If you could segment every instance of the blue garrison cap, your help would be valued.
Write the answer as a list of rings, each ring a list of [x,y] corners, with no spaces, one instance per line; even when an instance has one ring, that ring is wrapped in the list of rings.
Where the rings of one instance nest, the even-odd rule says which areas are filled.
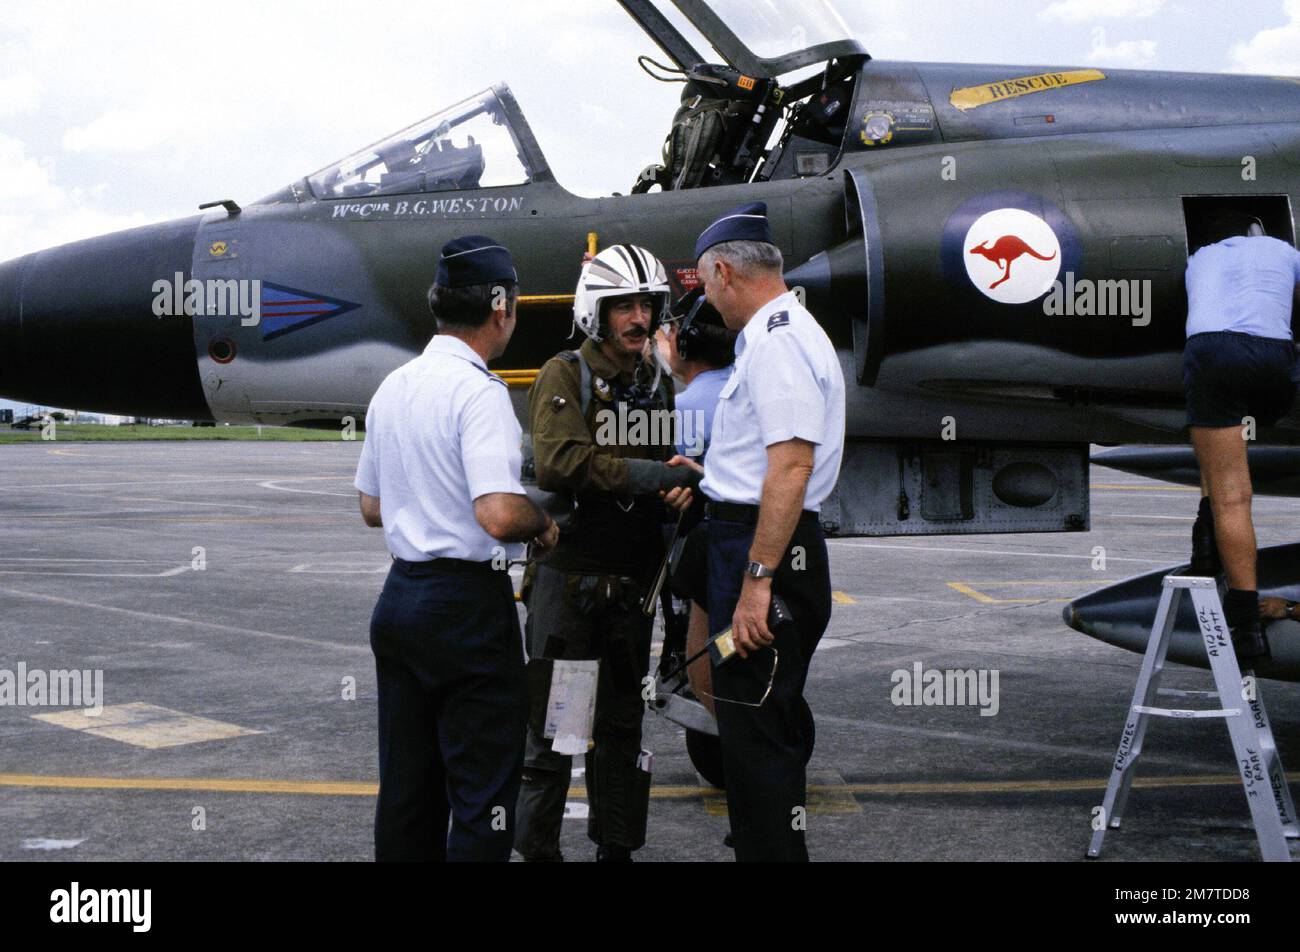
[[[485,236],[471,235],[455,239],[444,245],[435,276],[435,283],[443,287],[456,288],[487,284],[497,281],[518,282],[517,274],[509,251],[493,239]]]
[[[761,201],[744,205],[729,211],[710,225],[700,236],[695,247],[695,253],[697,261],[709,248],[722,243],[734,241],[753,241],[774,244],[767,215],[767,205]]]

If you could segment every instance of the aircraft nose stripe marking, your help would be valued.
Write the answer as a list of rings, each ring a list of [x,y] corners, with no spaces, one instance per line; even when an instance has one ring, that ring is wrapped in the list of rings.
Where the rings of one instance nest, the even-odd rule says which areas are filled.
[[[358,308],[359,304],[299,289],[263,282],[260,302],[264,340],[270,340],[332,318]]]

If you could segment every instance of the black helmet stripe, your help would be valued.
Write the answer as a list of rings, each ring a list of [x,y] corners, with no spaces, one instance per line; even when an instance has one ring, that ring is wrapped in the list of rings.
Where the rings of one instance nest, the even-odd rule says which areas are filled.
[[[642,284],[648,284],[652,279],[651,270],[647,253],[642,249],[636,246],[629,246],[637,262],[639,279]]]
[[[639,259],[636,255],[634,249],[625,245],[615,245],[616,249],[638,276],[638,283],[643,284],[647,283],[644,269]]]

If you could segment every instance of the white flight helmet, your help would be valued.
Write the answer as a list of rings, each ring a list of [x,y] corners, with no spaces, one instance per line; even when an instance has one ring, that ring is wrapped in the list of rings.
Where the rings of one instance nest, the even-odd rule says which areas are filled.
[[[574,324],[595,343],[602,342],[601,302],[605,299],[643,293],[649,293],[656,299],[649,334],[655,333],[668,309],[671,292],[664,266],[654,255],[640,247],[623,244],[606,248],[583,266],[575,294],[574,309]]]

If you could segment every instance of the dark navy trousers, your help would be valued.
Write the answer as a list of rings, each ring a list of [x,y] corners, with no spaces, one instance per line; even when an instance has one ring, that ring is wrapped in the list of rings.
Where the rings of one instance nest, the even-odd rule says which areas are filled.
[[[772,592],[785,600],[796,623],[775,637],[776,669],[770,696],[757,708],[722,700],[758,702],[770,679],[773,658],[770,651],[751,652],[748,658],[735,657],[712,671],[731,831],[738,861],[805,861],[806,769],[816,742],[813,715],[803,696],[810,661],[832,615],[828,556],[823,533],[814,516],[806,515],[798,523],[786,553],[772,581]],[[739,597],[755,527],[711,518],[701,524],[707,541],[709,632],[714,635],[730,627]]]
[[[395,560],[372,616],[371,641],[377,668],[380,787],[375,822],[376,861],[506,861],[510,858],[528,712],[521,634],[509,575],[489,565],[448,560],[417,564]]]

